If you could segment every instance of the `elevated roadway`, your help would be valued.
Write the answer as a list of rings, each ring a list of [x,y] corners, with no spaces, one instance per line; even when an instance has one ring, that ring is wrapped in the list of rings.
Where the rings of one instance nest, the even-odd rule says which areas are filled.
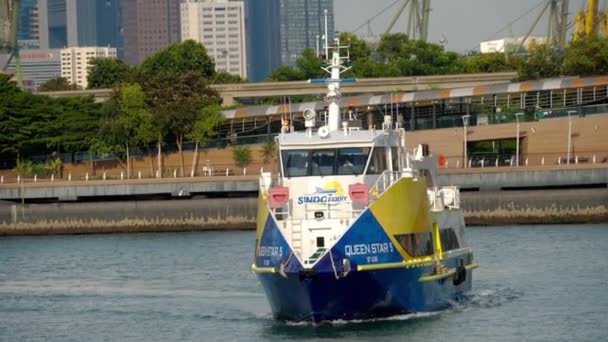
[[[501,73],[466,74],[433,76],[398,77],[392,78],[359,79],[356,83],[347,83],[342,86],[342,93],[351,95],[369,93],[373,94],[382,93],[409,92],[428,90],[433,90],[501,84],[509,83],[518,76],[516,72],[503,72]],[[306,81],[294,81],[292,82],[273,82],[251,83],[212,85],[220,94],[226,106],[234,105],[238,99],[247,99],[280,96],[292,96],[321,95],[327,92],[326,84],[310,83]],[[112,89],[94,89],[92,90],[69,91],[40,92],[40,94],[52,97],[94,96],[97,102],[103,102],[110,97]]]

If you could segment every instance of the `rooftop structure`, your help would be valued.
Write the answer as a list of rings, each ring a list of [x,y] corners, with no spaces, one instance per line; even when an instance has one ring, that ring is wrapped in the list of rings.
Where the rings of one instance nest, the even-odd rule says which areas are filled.
[[[518,50],[521,45],[526,51],[536,46],[543,45],[547,43],[547,37],[528,37],[524,42],[524,37],[519,37],[517,38],[506,38],[488,41],[484,41],[480,43],[480,53],[505,53],[514,52]]]

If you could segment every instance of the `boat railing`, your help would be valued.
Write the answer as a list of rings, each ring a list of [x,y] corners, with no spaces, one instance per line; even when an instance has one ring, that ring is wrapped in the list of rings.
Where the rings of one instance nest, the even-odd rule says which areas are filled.
[[[417,170],[408,169],[410,170],[396,171],[391,171],[387,170],[382,172],[374,184],[370,189],[370,198],[377,198],[395,183],[402,178],[409,177],[417,177],[418,173]]]

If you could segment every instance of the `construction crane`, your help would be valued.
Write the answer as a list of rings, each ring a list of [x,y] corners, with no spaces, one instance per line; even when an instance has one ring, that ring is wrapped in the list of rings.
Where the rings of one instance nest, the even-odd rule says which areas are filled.
[[[589,37],[596,34],[600,34],[608,38],[608,10],[605,3],[602,10],[598,7],[599,0],[588,0],[586,9],[578,12],[575,18],[574,27],[574,36],[573,38],[575,41],[580,39]]]
[[[569,0],[547,0],[526,34],[520,43],[519,50],[524,47],[527,40],[540,21],[543,16],[548,13],[548,20],[547,43],[558,47],[562,50],[566,45],[566,39],[568,27],[568,20]]]
[[[407,31],[407,35],[412,39],[417,39],[426,41],[428,37],[428,32],[430,12],[430,0],[403,0],[403,2],[393,17],[384,33],[385,34],[389,34],[409,4],[409,11]]]
[[[19,55],[19,48],[17,39],[17,35],[19,20],[19,15],[21,4],[21,0],[0,0],[0,54],[5,54],[9,56],[3,64],[0,63],[0,70],[5,70],[13,58],[15,59],[17,78],[17,82],[20,87],[23,86],[21,68],[21,63]]]

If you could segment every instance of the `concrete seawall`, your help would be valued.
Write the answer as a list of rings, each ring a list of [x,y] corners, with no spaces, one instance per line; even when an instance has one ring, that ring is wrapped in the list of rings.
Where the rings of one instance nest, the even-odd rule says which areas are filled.
[[[21,205],[5,202],[0,203],[0,235],[84,234],[93,233],[143,232],[245,229],[254,229],[256,224],[257,198],[230,198],[228,199],[198,199],[79,203],[66,203],[32,204]],[[608,189],[580,189],[572,190],[516,191],[488,192],[463,192],[461,198],[467,224],[472,225],[488,225],[550,223],[587,223],[608,222]]]
[[[0,235],[84,234],[93,233],[142,232],[245,229],[254,229],[257,211],[257,198],[232,198],[226,199],[143,201],[100,202],[90,203],[61,203],[17,205],[4,202],[0,204]]]

